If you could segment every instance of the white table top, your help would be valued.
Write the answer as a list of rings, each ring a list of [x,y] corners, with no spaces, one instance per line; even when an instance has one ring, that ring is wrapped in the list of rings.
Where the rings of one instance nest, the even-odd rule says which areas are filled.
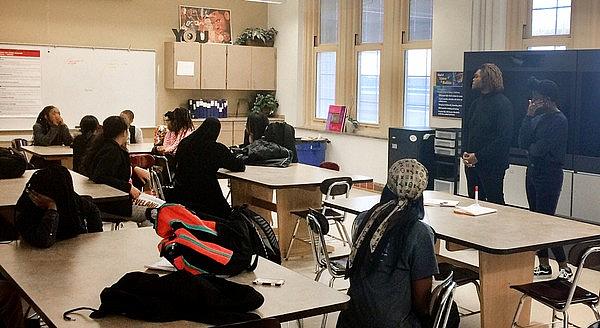
[[[600,238],[600,226],[563,218],[536,213],[523,209],[484,202],[480,202],[482,206],[495,208],[498,212],[476,217],[454,213],[452,207],[425,206],[426,215],[425,222],[429,224],[440,238],[490,253],[497,254],[505,254],[536,250],[549,247],[570,244],[592,239]],[[359,199],[348,199],[340,198],[324,202],[340,209],[349,208],[355,210],[369,209],[380,200],[378,196],[366,196]],[[472,199],[441,192],[431,191],[425,191],[424,198],[429,198],[460,201],[459,206],[467,206],[474,203]]]
[[[329,178],[344,177],[351,177],[355,183],[372,181],[372,178],[365,176],[352,174],[341,171],[336,171],[299,163],[295,163],[286,168],[258,166],[246,166],[245,172],[231,172],[227,170],[219,170],[220,175],[229,178],[242,180],[266,186],[270,188],[290,188],[306,186],[315,186],[320,185],[322,181]]]
[[[68,146],[23,146],[22,148],[26,151],[30,153],[38,155],[42,157],[66,157],[73,156],[73,149]],[[130,154],[137,154],[150,153],[154,145],[153,143],[139,143],[137,144],[132,144],[128,145],[128,150]]]
[[[102,289],[113,284],[127,272],[144,271],[144,265],[158,261],[158,253],[156,246],[160,239],[152,228],[139,228],[81,235],[72,239],[59,242],[49,249],[36,249],[22,241],[0,246],[0,272],[18,285],[22,293],[46,322],[61,327],[134,327],[158,326],[177,327],[205,327],[206,325],[192,322],[180,321],[168,323],[153,323],[137,321],[121,316],[110,316],[97,321],[88,318],[89,311],[84,311],[85,315],[72,315],[77,321],[66,322],[62,318],[62,313],[66,310],[83,305],[98,308]],[[350,299],[347,295],[267,260],[261,258],[255,272],[243,273],[230,279],[236,282],[251,285],[251,281],[258,277],[284,279],[285,283],[282,287],[260,286],[252,286],[266,298],[264,304],[254,312],[264,318],[273,317],[286,321],[342,310]]]
[[[90,180],[86,177],[73,171],[69,170],[73,179],[74,190],[80,195],[86,195],[91,197],[96,201],[111,201],[124,199],[128,199],[128,194],[110,186],[102,184],[97,184]],[[2,187],[2,191],[0,194],[0,208],[5,208],[15,206],[24,189],[26,184],[35,170],[27,170],[22,177],[11,179],[6,179],[0,180],[0,184]]]

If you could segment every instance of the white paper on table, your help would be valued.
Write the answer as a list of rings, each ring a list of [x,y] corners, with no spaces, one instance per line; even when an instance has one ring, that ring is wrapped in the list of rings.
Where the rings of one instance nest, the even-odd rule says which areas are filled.
[[[165,201],[161,199],[151,195],[145,193],[141,193],[139,197],[133,200],[133,204],[140,206],[152,208],[157,208],[159,207],[165,203]]]
[[[154,263],[147,265],[145,265],[145,268],[156,270],[174,272],[178,270],[166,259],[167,258],[161,257],[162,258],[158,261]]]
[[[454,207],[458,205],[459,201],[446,200],[442,199],[424,199],[424,205],[427,206],[431,206],[450,207]]]
[[[469,206],[463,207],[459,207],[457,206],[454,210],[455,213],[476,216],[493,213],[497,212],[497,210],[492,208],[483,207],[476,203]]]
[[[178,76],[194,76],[194,72],[195,64],[193,61],[177,61],[176,74]]]

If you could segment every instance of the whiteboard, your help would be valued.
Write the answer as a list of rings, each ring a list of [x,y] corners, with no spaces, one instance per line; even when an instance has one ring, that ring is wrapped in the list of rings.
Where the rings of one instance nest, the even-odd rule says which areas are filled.
[[[59,108],[66,124],[72,129],[77,126],[84,115],[95,115],[101,123],[107,116],[118,115],[124,109],[131,109],[135,115],[134,124],[139,127],[154,127],[156,112],[156,75],[155,52],[150,50],[109,49],[57,46],[39,46],[0,44],[1,49],[40,50],[41,74],[41,105],[38,112],[46,105],[53,105]],[[35,122],[36,117],[24,117],[2,115],[0,119],[0,130],[30,130]]]

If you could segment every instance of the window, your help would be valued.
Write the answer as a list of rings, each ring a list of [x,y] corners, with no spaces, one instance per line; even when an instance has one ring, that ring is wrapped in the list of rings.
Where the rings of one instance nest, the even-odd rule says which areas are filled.
[[[562,45],[558,45],[560,46],[532,46],[528,47],[528,50],[566,50],[566,46]]]
[[[335,104],[336,61],[336,52],[319,52],[317,55],[317,89],[316,118],[324,119],[327,117],[329,105]]]
[[[531,25],[531,36],[565,35],[570,35],[571,19],[571,0],[532,0]]]
[[[404,126],[427,126],[429,120],[431,72],[431,49],[412,49],[405,52],[405,79],[404,102]]]
[[[410,0],[409,9],[409,41],[426,40],[431,40],[432,36],[433,5],[433,0]]]
[[[406,123],[425,125],[428,121],[430,102],[432,14],[433,0],[304,0],[306,5],[304,21],[306,25],[304,38],[307,51],[304,60],[306,72],[304,76],[305,96],[305,124],[306,128],[323,129],[331,104],[346,105],[348,115],[360,123],[357,134],[380,137],[387,136],[389,126],[400,126]]]
[[[379,101],[380,51],[365,51],[359,52],[358,61],[358,73],[357,102],[357,120],[362,123],[368,123],[377,124],[379,121],[378,113],[379,105]]]

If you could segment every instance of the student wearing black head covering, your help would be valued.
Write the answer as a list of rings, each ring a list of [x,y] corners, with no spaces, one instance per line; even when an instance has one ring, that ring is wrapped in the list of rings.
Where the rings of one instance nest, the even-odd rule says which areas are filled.
[[[81,119],[80,124],[80,128],[81,134],[74,138],[73,143],[70,145],[73,149],[73,169],[75,172],[82,173],[83,170],[81,166],[82,161],[86,151],[100,125],[98,120],[95,116],[91,115],[86,115]]]
[[[563,173],[562,169],[566,154],[568,134],[568,123],[566,117],[557,107],[559,90],[557,84],[550,80],[538,80],[533,77],[528,82],[532,95],[525,118],[523,119],[519,133],[519,146],[528,151],[529,162],[526,173],[526,189],[529,206],[531,211],[552,215],[555,213],[563,182]],[[573,274],[567,265],[565,253],[562,247],[551,248],[560,267],[559,277],[567,279]],[[540,265],[534,269],[534,275],[551,275],[552,271],[549,264],[547,248],[538,252]]]
[[[88,199],[81,197],[74,192],[72,177],[68,170],[61,166],[54,165],[36,171],[32,176],[17,203],[15,213],[15,225],[22,238],[33,246],[44,248],[52,246],[56,241],[71,238],[83,233],[102,231],[102,224],[98,208]]]
[[[176,155],[177,167],[174,179],[174,188],[172,194],[168,196],[168,201],[182,204],[194,211],[226,218],[231,212],[231,208],[224,197],[217,179],[216,173],[221,167],[231,171],[240,172],[245,170],[245,166],[241,158],[236,158],[232,152],[224,145],[216,141],[220,132],[220,122],[215,118],[207,118],[197,130],[180,142]]]

